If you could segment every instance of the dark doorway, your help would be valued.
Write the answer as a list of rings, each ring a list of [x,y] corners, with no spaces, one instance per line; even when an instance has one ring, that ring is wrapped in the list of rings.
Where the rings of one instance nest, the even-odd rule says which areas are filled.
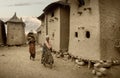
[[[5,26],[4,22],[0,20],[0,24],[1,30],[0,28],[1,38],[0,43],[4,45],[6,45],[6,33]]]
[[[60,11],[61,9],[60,14],[60,19],[61,17],[60,22],[61,20],[60,25],[61,23],[60,28],[60,50],[67,50],[68,52],[69,40],[69,33],[70,29],[69,25],[70,21],[69,23],[70,19],[69,20],[70,16],[70,10],[69,6],[65,6],[67,7],[61,7]]]

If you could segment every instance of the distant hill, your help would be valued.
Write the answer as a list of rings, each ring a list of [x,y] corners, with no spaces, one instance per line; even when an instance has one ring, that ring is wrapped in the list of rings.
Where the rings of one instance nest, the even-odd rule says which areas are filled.
[[[35,17],[24,17],[22,18],[26,25],[25,30],[26,35],[28,32],[32,31],[36,33],[37,28],[41,25],[41,21],[40,21]],[[1,20],[5,22],[11,18],[0,18]]]

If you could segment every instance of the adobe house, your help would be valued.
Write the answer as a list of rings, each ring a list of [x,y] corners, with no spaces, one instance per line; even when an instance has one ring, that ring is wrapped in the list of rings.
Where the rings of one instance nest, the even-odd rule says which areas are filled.
[[[119,59],[120,57],[120,4],[120,0],[68,0],[68,2],[70,5],[70,32],[69,49],[69,53],[75,56],[77,56],[81,58],[93,60],[98,60],[103,59],[101,60],[112,59]]]
[[[6,34],[5,25],[3,21],[1,19],[0,21],[0,45],[5,45],[6,43]]]
[[[37,30],[38,43],[39,44],[43,44],[45,40],[46,33],[46,29],[45,18],[45,14],[44,13],[42,14],[38,17],[37,18],[41,21],[41,25],[40,26]]]
[[[20,19],[16,16],[16,12],[14,15],[14,16],[7,21],[7,45],[21,45],[25,44],[25,24],[22,19],[21,17]]]
[[[68,50],[69,40],[69,15],[70,17],[69,12],[70,14],[69,5],[66,3],[61,1],[57,1],[57,2],[52,3],[45,7],[45,9],[43,10],[45,14],[46,28],[46,34],[49,35],[53,49],[53,50],[57,51],[64,50]]]

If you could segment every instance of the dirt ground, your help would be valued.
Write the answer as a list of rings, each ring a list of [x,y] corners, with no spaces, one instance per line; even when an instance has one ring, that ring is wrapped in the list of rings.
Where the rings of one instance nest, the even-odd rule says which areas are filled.
[[[81,66],[80,68],[73,62],[70,61],[72,60],[67,60],[67,61],[60,58],[58,58],[54,57],[54,58],[55,63],[54,64],[53,69],[47,68],[42,65],[40,59],[41,59],[41,55],[40,48],[38,45],[36,48],[36,57],[35,61],[30,60],[29,57],[28,46],[17,47],[15,46],[13,47],[0,47],[0,78],[94,78],[94,77],[91,73],[91,69],[88,69],[87,66]],[[108,76],[104,78],[120,78],[120,74],[119,76],[120,71],[120,67],[118,66],[116,67],[111,68],[113,69],[109,69]],[[113,73],[114,71],[114,75]]]

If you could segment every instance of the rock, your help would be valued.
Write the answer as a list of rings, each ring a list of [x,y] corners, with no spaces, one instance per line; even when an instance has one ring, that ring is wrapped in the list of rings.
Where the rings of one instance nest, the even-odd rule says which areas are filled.
[[[60,54],[60,57],[64,57],[63,52],[58,53]]]
[[[57,54],[56,57],[59,58],[60,58],[60,54]]]
[[[96,63],[95,62],[94,67],[100,68],[98,67],[101,67],[101,63]]]
[[[80,61],[77,59],[74,61],[77,63]]]
[[[62,59],[67,60],[69,59],[69,55],[64,55],[64,58]]]
[[[65,58],[69,59],[70,56],[68,55],[64,55],[64,59]]]
[[[96,72],[96,76],[100,77],[104,75],[100,72]]]
[[[79,64],[77,65],[83,66],[86,64],[82,61],[77,63]]]
[[[117,61],[113,60],[113,64],[117,63],[115,62]]]
[[[116,64],[119,65],[120,65],[120,61],[118,60],[116,60]]]
[[[64,62],[65,61],[69,60],[67,58],[63,58]]]
[[[107,74],[107,69],[102,67],[98,68],[96,67],[93,69],[97,72],[100,72],[105,75]]]
[[[120,65],[120,61],[118,60],[114,60],[113,63],[113,65]]]
[[[62,54],[67,55],[68,55],[68,52],[65,52]]]
[[[108,62],[110,63],[106,62],[102,64],[102,67],[106,68],[110,68],[112,65],[112,63]]]
[[[82,66],[85,65],[85,62],[81,61],[80,62],[77,58],[75,61],[78,65]]]
[[[104,63],[104,61],[102,60],[98,61],[101,63]]]
[[[86,64],[82,61],[78,63],[78,65],[83,66]]]
[[[71,58],[70,55],[67,55],[67,58],[70,59]]]
[[[105,75],[107,74],[107,69],[105,68],[99,68],[99,72],[100,72]]]
[[[96,70],[93,69],[92,72],[93,75],[96,75]]]

